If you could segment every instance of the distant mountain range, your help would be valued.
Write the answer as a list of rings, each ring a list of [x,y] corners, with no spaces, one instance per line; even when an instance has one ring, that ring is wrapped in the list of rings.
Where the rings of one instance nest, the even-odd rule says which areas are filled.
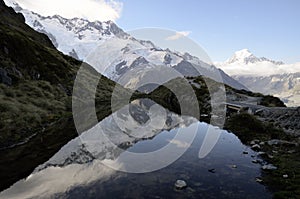
[[[160,66],[172,67],[185,76],[197,76],[201,75],[206,76],[215,80],[220,81],[216,74],[220,74],[224,83],[237,89],[248,89],[243,85],[229,76],[221,70],[212,65],[205,63],[198,58],[187,53],[180,53],[171,51],[167,49],[162,49],[155,45],[150,41],[146,41],[138,40],[125,32],[114,23],[112,21],[102,22],[97,21],[93,22],[81,18],[66,19],[57,15],[49,17],[42,16],[38,14],[22,8],[12,0],[5,0],[6,4],[13,7],[16,11],[22,13],[26,19],[26,23],[37,31],[46,34],[51,40],[58,50],[77,59],[84,60],[93,66],[101,73],[115,81],[119,81],[122,76],[126,73],[137,68],[141,68],[141,73],[145,73],[144,68],[154,68],[159,65]],[[86,59],[95,49],[102,54],[101,58],[101,64]],[[134,88],[136,80],[122,84],[127,87]],[[139,76],[145,79],[146,73]],[[103,62],[108,63],[103,66]],[[171,80],[166,78],[166,81]]]
[[[259,58],[253,54],[247,49],[243,49],[234,53],[234,55],[223,63],[215,63],[215,65],[223,70],[230,75],[235,79],[247,87],[251,90],[255,92],[259,92],[265,94],[269,94],[274,95],[280,98],[289,106],[300,106],[300,63],[290,64],[286,64],[280,61],[276,61],[268,59],[264,57]]]

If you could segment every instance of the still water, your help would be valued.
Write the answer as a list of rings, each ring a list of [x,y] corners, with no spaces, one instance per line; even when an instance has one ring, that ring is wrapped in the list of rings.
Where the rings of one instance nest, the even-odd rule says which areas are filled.
[[[94,127],[72,140],[48,161],[36,168],[34,172],[25,179],[21,180],[8,189],[0,193],[0,198],[271,198],[271,195],[265,187],[254,180],[260,176],[260,165],[251,162],[258,155],[249,148],[241,143],[239,139],[233,134],[186,116],[180,116],[165,109],[150,100],[136,100],[100,122]],[[218,134],[219,138],[204,157],[199,158],[199,151],[205,139],[211,133]],[[183,180],[188,184],[185,189],[177,190],[174,185],[177,180]],[[245,150],[249,154],[244,154]]]

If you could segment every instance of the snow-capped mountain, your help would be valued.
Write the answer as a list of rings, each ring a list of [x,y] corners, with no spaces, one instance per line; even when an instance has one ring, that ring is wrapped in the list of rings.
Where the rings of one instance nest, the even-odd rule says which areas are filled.
[[[5,0],[6,4],[12,7],[18,12],[22,13],[26,19],[26,23],[37,31],[47,34],[57,49],[64,53],[72,56],[78,59],[86,61],[93,66],[101,73],[115,81],[119,81],[122,76],[130,71],[140,67],[140,72],[145,74],[144,68],[154,68],[159,65],[175,69],[183,75],[188,76],[194,76],[203,75],[211,78],[217,81],[222,81],[232,87],[239,89],[247,89],[247,88],[214,66],[203,62],[198,58],[185,53],[185,54],[162,49],[156,46],[151,42],[138,40],[126,33],[111,21],[103,22],[96,21],[92,22],[81,18],[66,19],[58,15],[45,17],[20,7],[17,3],[12,0]],[[137,79],[122,84],[125,86],[134,86],[138,80]],[[92,55],[97,56],[98,60],[91,59]],[[139,78],[146,76],[143,74]]]
[[[260,62],[268,62],[272,63],[276,65],[283,65],[284,63],[280,61],[278,62],[268,59],[264,57],[261,57],[259,58],[254,55],[247,49],[242,49],[242,50],[235,52],[233,56],[224,63],[227,64],[248,64],[252,63],[252,64]]]
[[[82,60],[96,47],[105,41],[105,40],[114,36],[125,39],[129,37],[129,35],[119,28],[116,24],[111,21],[101,22],[99,21],[91,22],[87,20],[78,18],[66,19],[58,15],[50,16],[45,17],[38,14],[22,8],[17,3],[12,0],[5,0],[5,3],[9,6],[13,7],[16,11],[22,13],[24,16],[27,24],[39,32],[44,33],[48,36],[57,49],[64,53],[72,56],[78,59]]]
[[[222,63],[216,63],[216,66],[218,66],[235,79],[240,82],[251,90],[255,92],[259,92],[265,94],[269,94],[274,95],[280,98],[284,101],[286,105],[291,106],[300,106],[300,63],[290,64],[286,64],[280,61],[275,61],[262,57],[260,58],[256,56],[247,49],[243,49],[243,50],[235,52],[233,56],[224,62]]]
[[[281,61],[276,61],[263,57],[257,57],[247,49],[243,49],[234,53],[233,56],[224,62],[216,62],[215,65],[223,70],[230,75],[238,75],[261,76],[266,76],[280,74],[291,73],[295,73],[300,71],[300,63],[290,64],[286,64]]]

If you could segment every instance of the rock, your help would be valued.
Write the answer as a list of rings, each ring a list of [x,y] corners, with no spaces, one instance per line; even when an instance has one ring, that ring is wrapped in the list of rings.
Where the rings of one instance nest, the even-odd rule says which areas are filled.
[[[183,189],[187,187],[187,183],[183,180],[177,180],[175,184],[175,188],[178,189]]]
[[[237,168],[237,165],[232,165],[232,168]]]
[[[269,155],[268,154],[268,158],[273,159],[274,157],[275,156]]]
[[[261,156],[267,154],[264,152],[258,152],[257,155]]]
[[[264,181],[259,177],[256,177],[256,182],[260,183]]]
[[[279,140],[275,139],[267,141],[267,144],[271,146],[276,145],[280,144],[279,143]]]
[[[257,164],[259,162],[256,160],[252,160],[252,164],[253,163]]]
[[[215,169],[209,169],[208,171],[212,173],[215,173],[216,172]]]
[[[265,146],[265,142],[260,142],[259,145],[263,146],[264,144]]]
[[[271,146],[275,145],[278,146],[276,145],[281,145],[294,146],[298,146],[298,144],[294,142],[291,142],[283,140],[273,139],[274,140],[270,140],[266,143],[269,143],[267,144]]]
[[[262,169],[265,170],[276,170],[277,168],[277,167],[271,164],[266,165],[262,166]]]
[[[248,154],[248,151],[243,151],[243,154]]]
[[[256,151],[260,149],[261,148],[260,145],[256,144],[255,144],[251,146],[251,149],[256,150]]]
[[[251,161],[256,164],[261,163],[263,163],[263,160],[259,159],[256,159]]]
[[[288,176],[289,175],[285,174],[284,173],[283,178],[288,178]]]
[[[289,150],[288,153],[291,154],[295,153],[297,151],[295,150]]]
[[[260,141],[256,139],[254,141],[253,139],[250,143],[250,145],[254,145],[259,143]]]
[[[6,70],[2,68],[0,68],[0,83],[3,83],[9,86],[13,85],[12,84],[12,80],[8,75]]]

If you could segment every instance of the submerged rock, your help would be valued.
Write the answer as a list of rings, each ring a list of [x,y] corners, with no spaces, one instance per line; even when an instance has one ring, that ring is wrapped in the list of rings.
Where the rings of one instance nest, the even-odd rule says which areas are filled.
[[[260,164],[264,161],[260,159],[256,159],[251,161],[253,162],[251,163]]]
[[[175,188],[178,189],[183,189],[187,187],[187,183],[183,180],[177,180],[175,184]]]
[[[256,182],[260,183],[264,182],[263,181],[261,177],[256,177],[255,181],[256,179]]]

